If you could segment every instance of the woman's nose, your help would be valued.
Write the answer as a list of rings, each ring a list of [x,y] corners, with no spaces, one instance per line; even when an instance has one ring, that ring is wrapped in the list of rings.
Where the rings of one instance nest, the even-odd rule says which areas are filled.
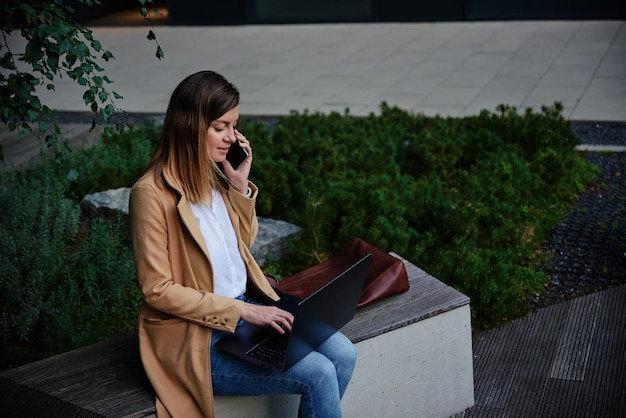
[[[230,143],[234,143],[236,140],[236,138],[235,134],[236,130],[233,128],[234,129],[230,129],[228,133],[227,138]]]

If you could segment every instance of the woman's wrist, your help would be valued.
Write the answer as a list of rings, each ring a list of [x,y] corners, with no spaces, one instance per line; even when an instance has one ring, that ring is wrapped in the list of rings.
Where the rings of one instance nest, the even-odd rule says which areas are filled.
[[[231,185],[235,190],[241,194],[246,197],[251,198],[254,193],[254,192],[253,188],[248,184],[250,183],[246,183],[242,186],[231,184]]]
[[[248,182],[243,182],[245,183],[239,184],[231,183],[231,187],[233,188],[241,194],[245,196],[249,187],[249,186]]]

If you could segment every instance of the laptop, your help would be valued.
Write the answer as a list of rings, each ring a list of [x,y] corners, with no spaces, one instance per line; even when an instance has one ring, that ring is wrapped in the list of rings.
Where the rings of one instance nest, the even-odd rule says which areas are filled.
[[[314,293],[304,299],[291,295],[285,295],[275,304],[282,309],[290,312],[295,316],[291,332],[282,334],[270,327],[258,326],[245,322],[238,326],[234,334],[228,334],[214,344],[216,348],[248,361],[283,373],[307,355],[328,338],[351,320],[354,316],[372,254],[368,254]]]

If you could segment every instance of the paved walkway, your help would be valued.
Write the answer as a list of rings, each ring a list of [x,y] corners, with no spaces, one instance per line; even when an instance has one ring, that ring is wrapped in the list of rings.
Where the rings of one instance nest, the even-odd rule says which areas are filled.
[[[113,82],[112,89],[125,97],[117,105],[128,112],[164,112],[171,90],[187,75],[198,70],[211,69],[223,74],[240,88],[242,95],[242,115],[282,115],[293,109],[325,112],[350,110],[353,115],[364,115],[378,111],[381,101],[427,115],[465,116],[505,103],[520,108],[538,108],[559,101],[564,104],[566,117],[575,120],[626,121],[626,25],[624,21],[496,21],[492,22],[269,25],[206,27],[156,26],[155,31],[166,57],[160,61],[155,58],[156,45],[146,39],[149,27],[94,27],[94,35],[117,59],[103,65]],[[57,82],[56,92],[42,91],[41,96],[51,107],[66,111],[88,111],[82,100],[83,89],[75,87],[67,77]]]

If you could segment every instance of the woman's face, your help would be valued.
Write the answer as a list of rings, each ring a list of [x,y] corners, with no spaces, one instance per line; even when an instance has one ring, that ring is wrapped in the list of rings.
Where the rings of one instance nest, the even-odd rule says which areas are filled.
[[[239,106],[237,106],[230,110],[211,123],[208,130],[206,137],[210,159],[217,163],[224,161],[230,145],[236,141],[235,131],[239,117]]]

